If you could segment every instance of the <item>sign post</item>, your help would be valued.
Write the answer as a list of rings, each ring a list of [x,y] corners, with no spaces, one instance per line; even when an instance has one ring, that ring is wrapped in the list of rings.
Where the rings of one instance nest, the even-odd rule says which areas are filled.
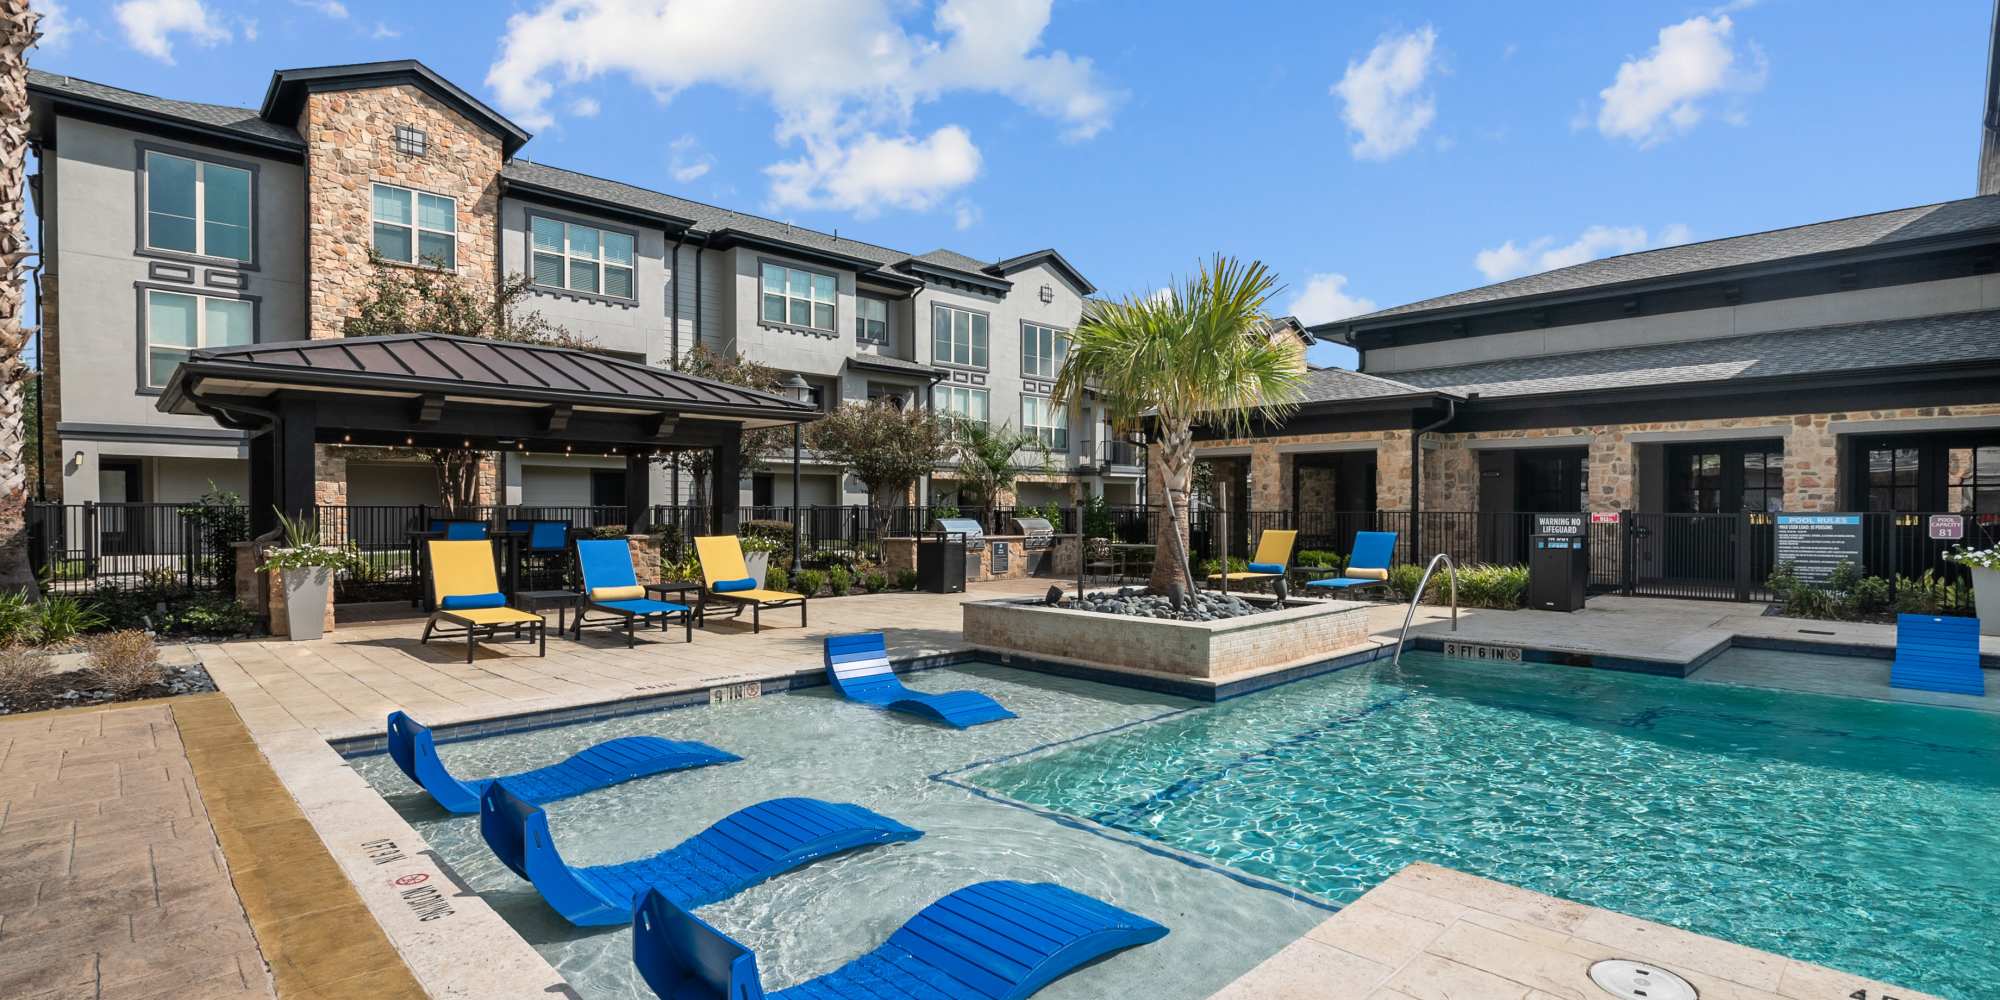
[[[1779,514],[1774,517],[1775,565],[1792,564],[1795,575],[1803,584],[1822,585],[1828,582],[1842,563],[1852,563],[1858,570],[1863,564],[1863,543],[1862,516],[1858,514]]]

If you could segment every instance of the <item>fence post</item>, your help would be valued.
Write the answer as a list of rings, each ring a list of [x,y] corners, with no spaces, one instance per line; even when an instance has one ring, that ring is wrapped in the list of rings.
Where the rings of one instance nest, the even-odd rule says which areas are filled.
[[[85,540],[83,573],[86,578],[94,578],[99,557],[98,514],[97,501],[86,501],[84,507],[84,518]]]
[[[1752,566],[1751,549],[1750,512],[1740,510],[1736,516],[1735,530],[1733,534],[1734,547],[1736,595],[1735,599],[1740,602],[1748,602],[1750,595]]]
[[[1620,511],[1621,531],[1622,588],[1625,596],[1632,596],[1636,589],[1636,544],[1635,533],[1637,529],[1633,511],[1625,509]]]

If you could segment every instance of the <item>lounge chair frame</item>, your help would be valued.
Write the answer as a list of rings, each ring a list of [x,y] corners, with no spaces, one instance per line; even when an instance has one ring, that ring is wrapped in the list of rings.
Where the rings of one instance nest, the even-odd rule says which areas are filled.
[[[623,605],[629,602],[601,602],[591,597],[592,583],[586,546],[615,546],[625,550],[625,561],[620,579],[634,581],[630,583],[610,583],[609,586],[638,586],[626,543],[618,540],[580,540],[575,543],[577,563],[583,586],[583,599],[577,607],[572,634],[580,642],[585,627],[614,629],[623,624],[628,649],[636,645],[636,627],[641,620],[649,622],[657,619],[660,631],[666,632],[676,617],[684,630],[684,643],[691,643],[696,616],[696,610],[684,604],[657,599],[651,596],[656,585],[646,585],[646,600],[666,606],[671,610],[653,609],[639,610]],[[606,616],[597,620],[587,620],[587,614],[594,610]]]
[[[751,609],[753,617],[753,635],[761,631],[761,610],[766,608],[775,609],[797,606],[801,613],[801,628],[808,626],[808,595],[791,594],[784,599],[768,600],[752,597],[740,597],[730,592],[719,592],[714,589],[716,581],[738,578],[724,575],[721,568],[711,566],[709,558],[700,558],[704,582],[696,611],[697,617],[705,621],[707,616],[707,606],[711,600],[740,609],[747,606]],[[740,570],[747,577],[748,572],[742,556],[740,539],[736,536],[703,536],[695,538],[698,554],[726,542],[733,551],[734,564],[731,568]],[[776,593],[759,589],[745,593]],[[727,559],[727,554],[717,553]]]
[[[439,546],[472,545],[483,549],[485,560],[475,560],[473,566],[483,568],[484,577],[478,583],[494,587],[493,591],[479,591],[475,593],[498,592],[498,577],[492,566],[493,550],[491,540],[431,541],[427,541],[433,603],[441,606],[427,618],[419,643],[426,644],[433,638],[464,638],[466,643],[466,663],[473,663],[480,641],[495,642],[501,630],[511,631],[516,641],[524,639],[538,643],[538,656],[546,657],[547,623],[543,616],[504,607],[496,609],[468,609],[468,614],[441,608],[444,599],[457,594],[445,594],[439,556]],[[476,610],[500,610],[511,611],[523,618],[502,622],[480,622]],[[470,571],[477,575],[481,570],[476,568]]]

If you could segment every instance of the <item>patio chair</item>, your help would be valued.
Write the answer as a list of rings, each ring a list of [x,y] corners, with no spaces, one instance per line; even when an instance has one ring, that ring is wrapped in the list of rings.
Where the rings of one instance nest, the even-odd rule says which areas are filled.
[[[1115,952],[1160,940],[1168,928],[1092,897],[1055,884],[997,880],[977,883],[947,894],[922,909],[877,948],[832,971],[767,996],[774,1000],[872,1000],[892,996],[906,1000],[1021,1000],[1080,967]],[[647,891],[632,918],[634,962],[647,985],[664,1000],[765,1000],[755,952],[719,931],[661,893]]]
[[[676,615],[685,628],[685,642],[691,642],[694,614],[687,605],[648,598],[646,589],[638,583],[628,543],[621,539],[607,540],[579,540],[576,544],[585,597],[583,606],[577,611],[574,633],[580,641],[583,628],[624,626],[628,648],[636,643],[635,628],[641,622],[657,622],[663,632]],[[586,617],[591,611],[607,616],[593,621]]]
[[[443,540],[454,541],[465,541],[484,540],[489,538],[490,526],[484,521],[457,519],[433,520],[430,527],[434,531],[441,531]]]
[[[554,588],[562,582],[563,570],[569,551],[570,522],[563,520],[531,519],[510,519],[505,522],[508,531],[516,534],[524,540],[518,550],[522,559],[524,576],[533,582],[530,586],[541,588]]]
[[[420,642],[427,643],[434,635],[441,638],[465,636],[467,664],[473,662],[476,646],[482,635],[492,642],[500,629],[511,628],[518,639],[524,630],[539,646],[538,655],[546,657],[546,621],[539,615],[507,607],[505,595],[500,592],[491,541],[426,541],[435,609],[428,619]]]
[[[986,694],[968,690],[936,694],[912,691],[898,680],[888,659],[884,633],[874,633],[828,636],[824,641],[824,656],[829,682],[842,696],[877,708],[922,716],[959,729],[1017,717]]]
[[[426,790],[438,804],[452,813],[471,814],[480,811],[480,799],[488,786],[501,782],[524,801],[541,804],[582,794],[643,777],[691,768],[738,761],[742,758],[697,741],[675,741],[653,736],[620,737],[591,746],[558,763],[528,771],[482,779],[460,779],[452,775],[438,758],[431,730],[396,710],[387,719],[387,746],[390,757],[411,780]]]
[[[1343,592],[1387,585],[1389,567],[1393,557],[1397,532],[1364,531],[1356,533],[1353,551],[1342,576],[1310,581],[1305,586]]]
[[[611,926],[629,923],[641,897],[649,891],[659,892],[681,906],[698,907],[728,898],[749,887],[828,856],[863,847],[918,839],[923,833],[857,805],[797,797],[772,799],[737,810],[676,846],[639,860],[576,868],[563,861],[553,842],[545,811],[497,783],[489,786],[482,799],[480,833],[499,860],[533,885],[540,897],[574,926]]]
[[[1906,614],[1898,615],[1895,653],[1890,678],[1890,687],[1983,696],[1985,687],[1980,660],[1978,618]]]
[[[1244,571],[1209,574],[1208,580],[1230,583],[1253,582],[1282,579],[1286,574],[1297,535],[1297,530],[1278,530],[1274,529],[1261,532],[1256,553]]]
[[[749,573],[738,536],[696,536],[695,543],[704,579],[701,601],[702,607],[697,610],[697,617],[706,618],[706,605],[710,600],[751,608],[753,615],[753,634],[761,630],[760,613],[762,609],[796,606],[801,610],[801,627],[807,624],[807,599],[805,595],[762,588]]]

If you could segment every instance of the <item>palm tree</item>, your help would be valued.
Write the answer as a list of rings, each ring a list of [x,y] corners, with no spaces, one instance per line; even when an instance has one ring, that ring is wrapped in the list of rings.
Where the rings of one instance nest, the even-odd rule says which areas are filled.
[[[35,583],[27,552],[28,467],[26,461],[26,385],[33,375],[23,356],[30,335],[21,323],[24,295],[21,280],[24,262],[35,252],[28,244],[25,216],[26,188],[25,173],[29,134],[26,52],[39,38],[40,13],[31,10],[27,0],[0,0],[0,588],[32,591]]]
[[[1194,429],[1198,423],[1234,437],[1247,431],[1257,419],[1280,419],[1296,406],[1306,370],[1297,346],[1269,335],[1267,303],[1279,290],[1274,273],[1260,262],[1245,263],[1217,254],[1195,274],[1160,293],[1097,306],[1088,311],[1072,335],[1070,348],[1053,393],[1060,405],[1071,405],[1087,387],[1098,395],[1116,427],[1131,428],[1150,420],[1164,482],[1169,558],[1156,559],[1151,585],[1162,592],[1179,579],[1194,589],[1182,517],[1194,467]]]
[[[1040,464],[1047,465],[1046,452],[1037,434],[1016,430],[1009,424],[991,425],[983,421],[961,420],[957,422],[955,449],[959,461],[958,475],[962,490],[990,511],[999,494],[1012,489],[1025,468],[1018,458],[1025,451],[1040,456]]]

